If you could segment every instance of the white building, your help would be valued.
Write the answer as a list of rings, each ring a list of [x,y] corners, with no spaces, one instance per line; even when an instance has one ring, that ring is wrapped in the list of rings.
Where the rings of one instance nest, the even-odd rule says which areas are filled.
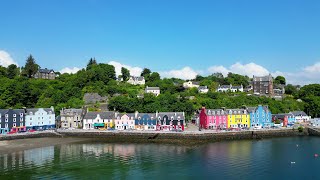
[[[292,111],[294,112],[289,112],[293,114],[295,118],[295,122],[299,122],[299,123],[303,122],[307,122],[310,121],[311,117],[312,116],[308,116],[305,112],[301,111]]]
[[[115,129],[120,130],[126,130],[135,129],[135,119],[137,116],[137,112],[135,113],[121,114],[117,114],[116,118],[115,119]]]
[[[217,92],[242,92],[244,91],[243,86],[244,85],[236,86],[232,86],[231,84],[229,85],[219,85],[217,89]]]
[[[26,109],[25,118],[25,123],[27,130],[32,129],[38,130],[39,129],[50,129],[55,128],[55,115],[54,108],[52,107],[50,108],[38,108]]]
[[[130,76],[129,80],[127,82],[133,85],[144,85],[145,84],[145,80],[143,76],[138,77],[132,76]]]
[[[109,128],[113,127],[113,122],[117,114],[117,112],[108,111],[106,112],[87,112],[83,119],[83,129],[92,129],[105,128]]]
[[[310,120],[312,126],[314,127],[318,127],[319,129],[320,125],[320,118],[315,118]]]
[[[198,88],[199,86],[199,82],[198,82],[186,81],[188,82],[184,82],[183,85],[184,88],[195,88],[193,87]]]
[[[209,90],[207,86],[199,86],[198,88],[198,92],[201,93],[208,93]]]
[[[156,96],[158,96],[160,93],[160,88],[158,87],[148,87],[148,85],[145,89],[145,93],[151,93],[155,95]]]

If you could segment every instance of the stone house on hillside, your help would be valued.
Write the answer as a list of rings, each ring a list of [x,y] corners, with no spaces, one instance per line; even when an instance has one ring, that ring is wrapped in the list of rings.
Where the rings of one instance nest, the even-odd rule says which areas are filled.
[[[83,99],[86,105],[87,104],[93,104],[99,102],[106,102],[108,98],[105,96],[103,97],[101,96],[97,93],[85,93],[84,97],[83,98]]]
[[[56,75],[53,69],[49,69],[45,68],[46,69],[39,69],[37,73],[34,76],[35,79],[48,79],[52,80],[55,79]]]

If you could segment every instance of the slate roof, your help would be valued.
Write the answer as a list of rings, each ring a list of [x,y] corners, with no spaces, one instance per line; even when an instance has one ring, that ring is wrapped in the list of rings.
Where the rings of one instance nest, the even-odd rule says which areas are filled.
[[[144,79],[144,77],[142,76],[137,77],[135,76],[131,76],[131,78],[135,81],[143,81]]]
[[[264,81],[272,81],[272,77],[270,73],[269,75],[265,76],[253,76],[253,81],[261,81],[259,82]],[[256,78],[258,79],[255,79]]]
[[[160,118],[158,117],[163,118],[166,114],[170,120],[171,117],[174,117],[174,119],[177,119],[179,115],[180,117],[180,119],[185,119],[184,113],[182,112],[159,112],[157,118]]]
[[[220,109],[206,109],[206,114],[209,115],[227,115],[228,112],[226,110]]]
[[[223,88],[224,89],[231,88],[233,86],[231,85],[219,85],[218,89],[219,88]]]
[[[26,109],[26,113],[28,113],[33,112],[31,113],[35,114],[36,111],[37,113],[37,111],[42,108],[28,108]],[[55,113],[51,108],[43,108],[42,109],[44,109],[44,112],[45,110],[48,114],[51,110],[52,114],[56,114]]]
[[[291,113],[295,116],[309,116],[303,111],[292,111],[294,112],[289,112]]]
[[[147,91],[148,90],[160,90],[160,88],[158,87],[149,87],[147,86],[145,90]]]
[[[115,112],[111,111],[106,111],[108,112],[87,112],[85,116],[84,115],[84,119],[95,119],[99,113],[100,117],[100,118],[105,119],[110,119],[115,118]]]
[[[46,69],[39,69],[38,71],[41,73],[47,73],[54,72],[54,70],[53,69],[49,69],[45,68]]]
[[[203,90],[208,89],[207,86],[199,86],[198,88],[199,90]]]
[[[227,114],[229,114],[230,110],[231,110],[231,114],[237,115],[238,114],[249,114],[249,113],[246,109],[226,109]]]

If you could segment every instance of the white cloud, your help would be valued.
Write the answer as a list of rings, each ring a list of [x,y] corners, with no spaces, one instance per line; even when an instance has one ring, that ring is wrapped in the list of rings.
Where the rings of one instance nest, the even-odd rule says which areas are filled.
[[[305,67],[306,68],[303,68],[304,71],[310,73],[320,73],[320,62],[315,63],[314,65]]]
[[[194,79],[198,73],[191,68],[187,66],[188,67],[185,67],[179,70],[174,70],[162,72],[160,72],[160,75],[163,77],[173,77],[183,79]]]
[[[58,72],[62,73],[61,74],[65,73],[74,74],[78,72],[78,71],[82,69],[77,67],[70,68],[66,67],[67,68],[64,68]]]
[[[221,66],[212,66],[208,68],[208,71],[211,73],[221,73],[225,76],[227,76],[227,74],[231,71],[229,70],[223,66],[219,65]]]
[[[5,51],[1,50],[0,51],[0,65],[4,67],[7,67],[12,64],[16,64],[18,66],[17,62],[16,62],[11,58],[10,54]]]
[[[225,76],[230,72],[243,75],[248,75],[246,76],[252,77],[253,75],[260,76],[268,75],[269,73],[269,71],[265,68],[252,62],[247,64],[242,64],[238,62],[232,65],[228,68],[225,67],[220,65],[221,66],[213,66],[208,68],[208,71],[211,73],[219,72],[223,74]]]
[[[115,69],[117,77],[119,75],[121,75],[121,68],[123,67],[127,68],[130,72],[130,75],[135,76],[140,76],[143,69],[139,67],[134,67],[127,65],[125,65],[115,61],[111,61],[107,64],[112,65],[116,68]]]
[[[320,62],[318,62],[314,64],[313,65],[302,68],[299,71],[295,72],[277,72],[273,74],[276,75],[281,75],[285,77],[287,81],[287,85],[288,83],[292,84],[296,84],[303,85],[316,83],[320,83]]]

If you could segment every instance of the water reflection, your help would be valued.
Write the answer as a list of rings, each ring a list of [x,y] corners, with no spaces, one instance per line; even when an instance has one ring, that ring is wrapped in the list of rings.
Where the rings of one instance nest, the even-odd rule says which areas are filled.
[[[174,145],[152,144],[111,144],[97,143],[67,144],[33,149],[5,154],[0,155],[0,179],[90,179],[174,179],[245,179],[298,179],[302,177],[306,179],[320,179],[320,174],[315,173],[320,165],[320,160],[306,154],[312,155],[316,150],[320,149],[320,138],[307,139],[293,138],[290,139],[271,139],[259,141],[233,141],[213,143],[197,147],[189,147]],[[289,164],[291,159],[297,162],[294,166]],[[295,146],[299,143],[299,149]],[[274,172],[284,172],[274,174]]]

